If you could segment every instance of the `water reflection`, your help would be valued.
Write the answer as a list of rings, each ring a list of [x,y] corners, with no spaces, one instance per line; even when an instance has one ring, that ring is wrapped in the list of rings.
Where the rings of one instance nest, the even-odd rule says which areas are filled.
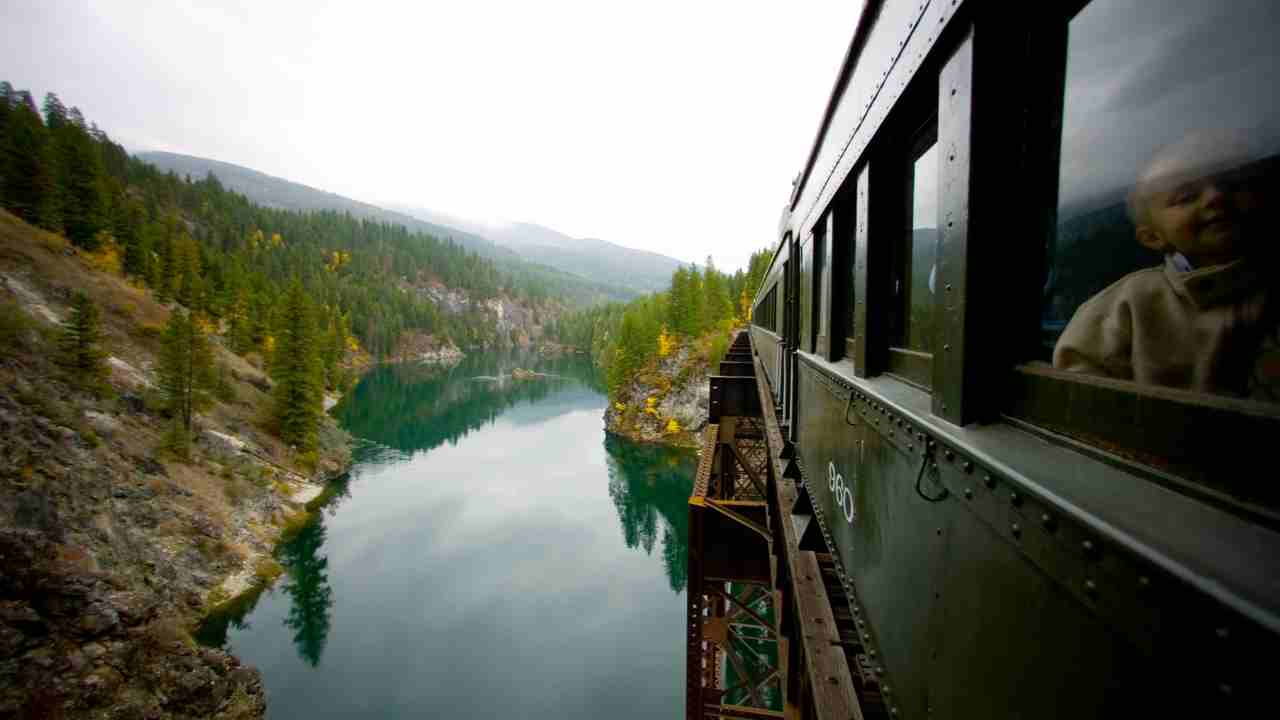
[[[277,558],[287,570],[274,589],[243,601],[202,628],[201,641],[225,647],[261,670],[269,695],[269,717],[508,717],[585,718],[670,717],[682,708],[685,562],[688,532],[686,503],[695,467],[692,455],[602,437],[605,397],[596,388],[590,366],[579,360],[535,362],[519,357],[478,357],[452,369],[388,366],[371,372],[336,411],[360,440],[349,484],[337,485],[337,503],[281,546]],[[509,376],[515,366],[560,376],[514,382]]]
[[[351,434],[405,452],[426,451],[447,443],[452,445],[470,433],[493,422],[508,409],[518,405],[534,405],[554,394],[577,388],[569,397],[557,397],[558,403],[590,404],[602,389],[602,378],[587,358],[573,356],[551,359],[530,355],[492,353],[471,355],[452,367],[407,363],[381,366],[371,371],[331,412]],[[516,380],[510,374],[516,368],[532,369],[545,375],[536,379]]]
[[[298,657],[311,666],[318,665],[323,654],[330,628],[334,596],[328,577],[328,559],[320,553],[325,541],[326,533],[322,516],[318,514],[279,546],[274,556],[285,570],[285,579],[277,586],[290,600],[290,610],[282,623],[293,632],[293,640]],[[247,630],[253,626],[246,619],[255,608],[263,593],[277,591],[263,587],[239,597],[205,619],[195,635],[201,644],[225,647],[229,630]],[[329,513],[334,512],[346,494],[347,483],[343,480],[335,483]]]
[[[686,560],[688,545],[688,498],[690,494],[697,461],[693,453],[658,446],[633,443],[607,434],[604,443],[607,456],[609,480],[609,494],[617,510],[627,548],[642,548],[648,554],[652,554],[657,539],[660,519],[662,535],[661,556],[673,592],[683,592],[687,583]]]
[[[291,540],[283,545],[279,554],[289,576],[282,589],[292,600],[288,616],[283,623],[293,631],[293,641],[299,656],[312,666],[318,665],[326,644],[331,624],[331,610],[333,606],[333,592],[328,579],[328,559],[319,552],[325,542],[325,526],[318,518],[305,527]]]

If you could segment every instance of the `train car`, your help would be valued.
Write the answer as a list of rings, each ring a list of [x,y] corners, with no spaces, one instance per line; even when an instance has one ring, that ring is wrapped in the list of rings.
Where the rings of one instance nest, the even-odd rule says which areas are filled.
[[[887,713],[910,718],[1062,718],[1266,713],[1270,660],[1280,654],[1280,498],[1275,444],[1280,443],[1280,289],[1273,218],[1280,142],[1280,3],[1099,0],[1016,5],[951,0],[867,1],[807,158],[787,200],[770,268],[753,304],[750,342],[775,407],[768,409],[794,455],[863,642],[858,664],[893,692]]]

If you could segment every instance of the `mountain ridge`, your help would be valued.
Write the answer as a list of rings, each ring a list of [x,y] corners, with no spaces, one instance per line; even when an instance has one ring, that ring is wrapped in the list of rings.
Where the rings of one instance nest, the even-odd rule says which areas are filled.
[[[163,151],[139,151],[134,156],[162,170],[201,179],[211,173],[225,186],[266,207],[298,211],[330,210],[349,213],[354,217],[402,225],[412,232],[421,232],[442,239],[450,239],[467,249],[505,264],[509,270],[523,263],[526,272],[537,272],[536,267],[573,276],[595,290],[598,296],[618,300],[663,289],[681,261],[651,251],[629,248],[596,238],[575,238],[548,227],[523,222],[493,227],[437,211],[401,205],[386,207],[368,203],[225,161]]]
[[[354,217],[404,225],[408,230],[426,233],[441,239],[449,239],[482,255],[493,258],[514,255],[490,240],[465,230],[433,222],[327,191],[240,165],[214,159],[162,151],[141,151],[133,155],[163,170],[200,179],[211,172],[223,184],[259,204],[273,208],[300,211],[329,210],[349,212]]]
[[[594,237],[574,237],[543,225],[529,222],[513,222],[480,228],[475,224],[471,225],[487,239],[504,248],[512,250],[527,260],[552,266],[558,269],[598,281],[630,288],[642,292],[657,292],[666,288],[674,271],[686,262],[652,251],[629,247]],[[408,206],[396,206],[398,210],[424,221],[449,216],[432,210]]]

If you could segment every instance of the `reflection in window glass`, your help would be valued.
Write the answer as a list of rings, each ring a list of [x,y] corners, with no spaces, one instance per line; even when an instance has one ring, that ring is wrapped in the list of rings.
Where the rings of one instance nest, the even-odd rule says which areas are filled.
[[[828,330],[828,317],[830,305],[829,289],[826,284],[828,280],[825,270],[828,263],[829,244],[827,242],[830,218],[830,213],[821,219],[814,227],[814,296],[816,323],[814,330],[814,351],[818,352],[824,348],[819,347],[818,337],[823,336]]]
[[[1050,246],[1042,325],[1045,351],[1059,368],[1159,385],[1272,400],[1280,381],[1270,348],[1276,347],[1275,304],[1267,299],[1275,264],[1261,262],[1273,250],[1258,231],[1263,209],[1271,206],[1280,147],[1280,42],[1280,4],[1271,0],[1213,3],[1164,0],[1094,0],[1070,22],[1059,179],[1058,228]]]
[[[911,228],[907,239],[907,250],[904,254],[904,277],[910,278],[904,293],[905,341],[904,346],[908,349],[929,353],[933,352],[933,317],[939,235],[937,225],[938,171],[936,142],[914,160],[912,169]]]

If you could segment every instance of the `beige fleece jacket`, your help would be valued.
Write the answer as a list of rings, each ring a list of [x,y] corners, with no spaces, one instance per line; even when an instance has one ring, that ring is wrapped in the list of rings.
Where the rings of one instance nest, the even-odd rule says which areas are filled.
[[[1163,386],[1239,396],[1257,394],[1250,381],[1264,331],[1261,327],[1269,285],[1254,266],[1246,260],[1180,273],[1168,259],[1164,266],[1137,271],[1119,280],[1080,306],[1055,346],[1053,364],[1057,368]]]

